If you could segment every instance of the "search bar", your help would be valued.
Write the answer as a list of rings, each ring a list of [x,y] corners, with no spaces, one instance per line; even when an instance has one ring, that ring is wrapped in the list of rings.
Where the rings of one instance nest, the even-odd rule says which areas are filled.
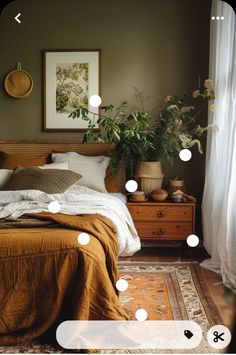
[[[69,349],[192,349],[196,347],[201,343],[202,337],[202,331],[199,325],[193,321],[107,321],[66,321],[61,323],[58,327],[56,333],[57,342],[64,348]]]

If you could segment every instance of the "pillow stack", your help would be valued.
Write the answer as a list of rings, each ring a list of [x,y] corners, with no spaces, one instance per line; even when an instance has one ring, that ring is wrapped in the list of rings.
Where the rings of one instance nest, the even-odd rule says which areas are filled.
[[[81,177],[79,181],[78,178],[76,184],[78,184],[103,193],[112,192],[119,192],[116,185],[114,176],[112,175],[111,168],[108,168],[110,162],[110,158],[105,156],[85,156],[75,152],[55,153],[50,154],[48,153],[39,155],[29,154],[8,154],[0,151],[0,189],[3,189],[10,178],[15,167],[20,167],[29,168],[35,167],[43,169],[59,169],[71,171],[80,175]],[[54,173],[49,173],[53,176]]]

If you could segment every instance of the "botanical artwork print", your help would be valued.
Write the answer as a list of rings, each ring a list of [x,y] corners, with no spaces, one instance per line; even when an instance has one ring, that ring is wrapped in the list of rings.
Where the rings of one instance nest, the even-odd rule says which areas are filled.
[[[70,113],[76,108],[82,105],[87,107],[88,103],[88,63],[61,63],[56,65],[56,113]]]

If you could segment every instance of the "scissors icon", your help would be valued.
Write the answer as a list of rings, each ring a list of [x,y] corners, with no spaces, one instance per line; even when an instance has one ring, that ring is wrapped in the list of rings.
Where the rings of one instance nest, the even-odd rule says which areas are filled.
[[[213,334],[215,337],[213,340],[216,344],[220,338],[221,341],[223,341],[225,340],[221,337],[226,333],[222,333],[220,334],[216,331],[214,331]]]

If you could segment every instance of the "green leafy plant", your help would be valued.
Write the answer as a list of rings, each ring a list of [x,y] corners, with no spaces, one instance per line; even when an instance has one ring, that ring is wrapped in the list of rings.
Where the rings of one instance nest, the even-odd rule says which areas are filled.
[[[201,138],[204,132],[210,128],[214,128],[214,125],[209,125],[203,128],[200,124],[196,124],[196,118],[204,108],[204,104],[199,111],[192,115],[195,108],[192,106],[186,106],[185,101],[185,97],[180,98],[176,96],[171,96],[169,95],[164,98],[161,98],[162,103],[162,107],[159,114],[154,131],[154,135],[153,144],[156,150],[150,151],[149,160],[164,160],[173,163],[174,158],[178,155],[181,149],[186,148],[190,148],[197,144],[197,146],[199,153],[203,153],[201,141]]]
[[[137,111],[129,112],[127,102],[123,102],[117,108],[113,105],[101,106],[99,114],[90,112],[86,106],[80,106],[68,116],[74,119],[79,118],[88,122],[88,128],[84,135],[83,142],[93,141],[114,143],[115,147],[111,160],[113,168],[117,168],[122,161],[128,168],[129,176],[133,176],[135,165],[141,161],[155,161],[160,160],[172,163],[174,159],[182,148],[190,148],[194,145],[197,145],[199,153],[202,153],[202,148],[200,140],[204,132],[212,126],[203,127],[195,124],[196,117],[203,110],[204,106],[193,115],[191,114],[194,110],[194,106],[186,106],[185,101],[185,97],[171,96],[161,97],[161,105],[159,113],[156,119],[151,118],[145,110],[143,102],[143,92],[136,90],[136,97],[141,105],[143,111]],[[202,94],[200,90],[196,90],[192,93],[194,98],[201,96],[208,101],[214,99],[214,92],[212,88],[212,81],[209,79],[204,82],[205,88]],[[98,125],[102,128],[99,132],[95,131]]]
[[[115,170],[119,166],[120,162],[124,162],[129,171],[128,173],[131,177],[134,171],[134,167],[139,161],[146,160],[150,151],[155,149],[153,143],[153,133],[149,128],[149,118],[147,113],[143,111],[134,111],[130,113],[127,112],[128,108],[127,102],[123,102],[117,108],[113,105],[103,106],[100,109],[101,113],[99,114],[91,113],[86,107],[79,107],[68,116],[74,118],[81,118],[88,122],[88,128],[84,135],[83,140],[84,143],[88,142],[92,140],[98,142],[108,142],[115,145],[111,161],[112,166]],[[101,132],[96,132],[94,131],[98,123],[101,128]]]

